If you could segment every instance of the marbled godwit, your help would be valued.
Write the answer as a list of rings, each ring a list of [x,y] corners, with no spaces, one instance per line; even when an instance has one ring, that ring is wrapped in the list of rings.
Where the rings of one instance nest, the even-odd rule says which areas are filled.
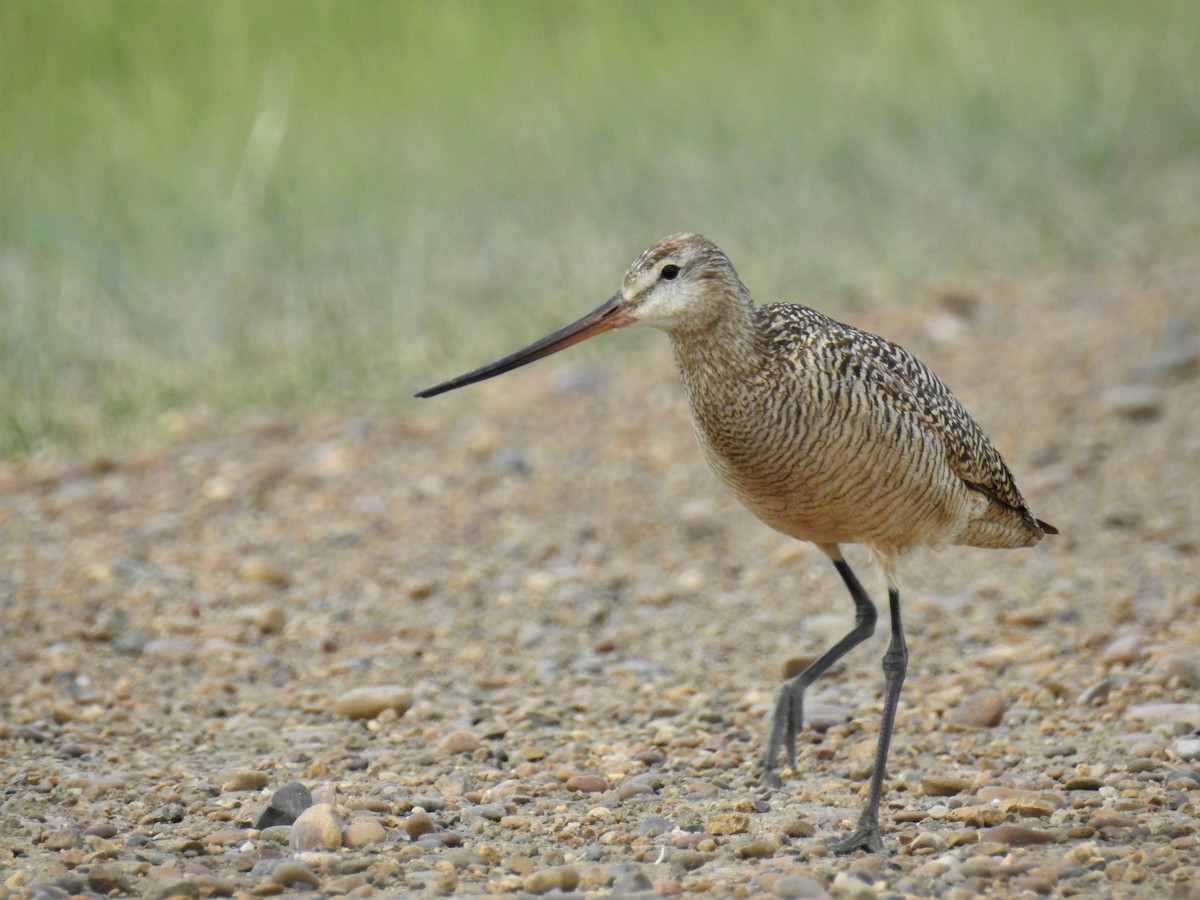
[[[920,545],[960,544],[989,548],[1025,548],[1058,531],[1033,516],[999,453],[959,402],[930,370],[900,346],[799,305],[779,304],[756,307],[725,253],[701,235],[679,233],[647,249],[629,268],[617,293],[591,313],[522,350],[415,395],[428,397],[509,371],[608,330],[632,324],[649,325],[668,333],[689,400],[695,431],[707,462],[752,513],[779,532],[815,544],[830,558],[848,588],[855,606],[855,626],[839,642],[779,688],[763,762],[763,783],[779,787],[775,766],[781,748],[793,770],[805,689],[851,649],[874,634],[876,608],[841,554],[841,543],[866,543],[881,562],[888,582],[891,639],[882,661],[885,680],[882,718],[867,801],[852,834],[830,845],[835,852],[884,849],[878,819],[886,760],[907,659],[895,565],[905,551]]]

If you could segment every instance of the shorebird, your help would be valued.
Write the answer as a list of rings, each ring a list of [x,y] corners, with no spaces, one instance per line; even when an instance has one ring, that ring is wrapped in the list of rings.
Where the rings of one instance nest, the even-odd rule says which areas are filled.
[[[874,633],[877,610],[841,553],[841,544],[866,544],[880,562],[887,580],[891,635],[882,663],[884,675],[883,711],[867,799],[852,833],[830,844],[832,852],[883,851],[879,810],[890,741],[908,658],[902,623],[897,564],[903,553],[918,546],[958,544],[986,548],[1028,548],[1058,530],[1033,516],[996,448],[942,381],[910,353],[895,344],[803,306],[783,303],[756,307],[725,252],[699,234],[673,234],[646,250],[631,265],[614,295],[590,313],[521,350],[416,394],[429,397],[507,372],[607,331],[639,323],[667,333],[689,402],[695,432],[707,463],[753,514],[778,532],[814,544],[830,558],[854,600],[855,626],[830,649],[778,688],[762,765],[762,782],[770,789],[782,786],[776,765],[781,749],[794,772],[805,690],[845,654]]]

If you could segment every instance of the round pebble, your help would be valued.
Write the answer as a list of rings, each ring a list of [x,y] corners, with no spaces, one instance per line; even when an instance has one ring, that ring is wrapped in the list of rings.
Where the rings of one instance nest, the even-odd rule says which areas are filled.
[[[439,743],[439,748],[451,754],[466,753],[472,753],[483,746],[482,742],[469,731],[455,731],[445,736]]]
[[[351,849],[357,849],[384,842],[387,836],[386,829],[377,819],[366,817],[355,817],[344,827],[342,834],[342,845]]]
[[[351,689],[337,698],[332,707],[336,714],[352,719],[374,719],[386,710],[392,710],[398,715],[403,715],[412,705],[411,694],[406,688],[393,685],[375,685]]]
[[[535,894],[542,894],[554,890],[565,892],[573,891],[579,885],[580,877],[579,872],[573,865],[563,865],[545,868],[535,871],[523,880],[523,890]]]
[[[571,777],[566,781],[565,786],[568,790],[589,793],[594,793],[606,791],[609,787],[608,781],[601,776],[589,775],[576,775]]]
[[[984,691],[965,697],[961,704],[950,712],[948,719],[956,725],[973,728],[994,728],[1000,724],[1007,708],[1007,702],[1003,695],[994,691]]]
[[[290,836],[290,844],[293,849],[306,851],[313,850],[335,850],[341,848],[343,822],[331,804],[321,803],[310,807],[300,814],[292,826]]]

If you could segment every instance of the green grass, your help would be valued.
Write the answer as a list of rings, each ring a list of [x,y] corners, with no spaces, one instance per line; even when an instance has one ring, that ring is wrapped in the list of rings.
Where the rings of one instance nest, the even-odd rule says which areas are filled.
[[[1196,237],[1200,207],[1200,4],[1157,2],[613,2],[135,2],[7,0],[0,13],[0,455],[51,447],[110,449],[152,435],[161,413],[202,405],[223,412],[370,402],[401,405],[410,390],[536,336],[605,298],[636,251],[672,230],[701,230],[727,248],[758,295],[821,303],[882,275],[902,283],[954,273],[1097,261],[1137,248],[1170,253]]]

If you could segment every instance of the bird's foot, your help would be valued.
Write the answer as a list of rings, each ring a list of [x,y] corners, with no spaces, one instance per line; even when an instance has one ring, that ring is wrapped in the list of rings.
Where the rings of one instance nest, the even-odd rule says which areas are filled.
[[[773,764],[765,764],[760,779],[760,787],[770,791],[781,789],[783,783],[779,774]]]
[[[864,823],[860,821],[853,831],[845,837],[828,843],[827,848],[831,853],[839,855],[848,854],[860,849],[872,853],[884,852],[885,848],[877,822]]]
[[[794,679],[782,683],[778,691],[772,716],[772,725],[764,757],[762,780],[764,786],[772,789],[779,788],[782,783],[775,767],[780,750],[784,751],[788,766],[794,770],[796,766],[796,743],[803,719],[803,709],[804,687]]]

